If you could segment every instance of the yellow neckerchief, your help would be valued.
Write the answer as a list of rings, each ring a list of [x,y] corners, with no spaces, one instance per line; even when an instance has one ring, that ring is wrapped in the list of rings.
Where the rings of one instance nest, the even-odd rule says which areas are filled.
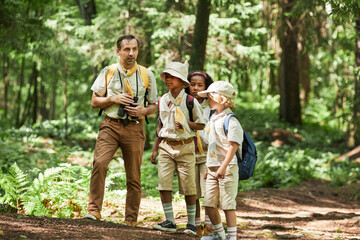
[[[182,110],[180,106],[180,104],[182,100],[185,95],[185,92],[183,88],[182,92],[179,93],[180,94],[182,93],[182,96],[177,98],[178,99],[174,99],[170,91],[169,93],[169,97],[170,101],[174,104],[176,108],[175,109],[175,121],[180,123],[182,127],[182,129],[177,129],[178,131],[183,132],[184,132],[185,129],[185,133],[188,137],[188,131],[186,131],[186,127],[184,126],[184,122],[186,122],[186,119]]]
[[[122,64],[119,63],[124,73],[124,78],[125,76],[123,83],[124,81],[124,87],[125,85],[126,92],[130,94],[133,99],[134,95],[134,94],[131,87],[130,82],[128,78],[129,77],[134,74],[137,70],[137,63],[135,60],[134,66],[130,69],[128,70],[123,67]]]

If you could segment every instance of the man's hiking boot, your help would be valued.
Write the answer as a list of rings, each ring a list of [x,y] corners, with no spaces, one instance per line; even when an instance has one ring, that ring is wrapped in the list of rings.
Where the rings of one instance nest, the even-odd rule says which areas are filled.
[[[206,236],[212,234],[212,233],[214,230],[213,226],[211,225],[205,224],[204,227],[203,236]]]
[[[125,220],[125,225],[134,227],[138,224],[137,223],[136,221],[131,221],[127,220],[126,222]]]
[[[186,226],[186,230],[185,228],[184,233],[196,235],[197,231],[197,230],[196,226],[195,226],[191,224],[187,224]]]
[[[154,225],[153,228],[154,229],[165,231],[174,232],[176,231],[176,224],[172,223],[171,221],[165,220],[165,221],[159,224]]]
[[[196,227],[197,228],[196,235],[200,237],[203,236],[204,231],[204,227],[202,224]]]
[[[101,219],[101,215],[100,212],[94,211],[89,211],[88,214],[83,217],[83,219],[101,220],[99,219]]]
[[[205,236],[202,237],[201,240],[224,240],[228,239],[226,238],[227,237],[223,238],[216,232],[213,232],[212,234]]]

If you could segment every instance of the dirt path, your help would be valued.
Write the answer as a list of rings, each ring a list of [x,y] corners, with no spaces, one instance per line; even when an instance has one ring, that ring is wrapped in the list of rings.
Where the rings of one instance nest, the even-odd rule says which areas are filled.
[[[354,199],[360,192],[360,184],[334,188],[328,187],[326,183],[320,181],[304,182],[300,186],[284,189],[264,189],[239,193],[237,211],[238,239],[345,239],[360,239],[360,199]],[[119,215],[109,208],[102,216],[108,221],[93,221],[78,219],[63,219],[5,214],[0,214],[0,239],[119,239],[123,240],[132,239],[198,239],[200,238],[182,233],[186,219],[184,207],[181,203],[174,204],[178,229],[177,233],[164,233],[150,229],[153,225],[162,220],[161,203],[153,200],[143,199],[141,205],[138,227],[130,227],[109,221],[112,220],[117,222],[121,221]]]

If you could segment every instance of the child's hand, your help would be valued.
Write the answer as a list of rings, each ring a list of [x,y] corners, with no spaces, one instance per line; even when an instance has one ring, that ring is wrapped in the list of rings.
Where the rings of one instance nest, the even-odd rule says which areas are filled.
[[[204,175],[203,174],[204,181],[206,181],[208,172],[208,170],[209,169],[205,168]]]
[[[175,125],[176,123],[176,129],[183,129],[182,125],[178,122],[176,120]]]
[[[221,178],[219,179],[224,179],[226,172],[226,166],[225,168],[222,164],[218,169],[216,173],[216,174],[215,178],[217,179]]]
[[[156,158],[158,154],[158,152],[157,151],[153,151],[152,155],[151,156],[151,163],[153,164],[157,164]]]

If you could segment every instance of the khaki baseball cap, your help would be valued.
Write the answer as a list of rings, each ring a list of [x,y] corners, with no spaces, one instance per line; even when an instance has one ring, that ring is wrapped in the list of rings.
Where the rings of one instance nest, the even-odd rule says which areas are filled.
[[[233,86],[229,82],[225,81],[216,81],[209,86],[207,90],[196,93],[201,97],[207,97],[207,94],[210,93],[217,93],[226,97],[230,99],[233,99],[235,96],[235,90]]]
[[[184,64],[179,62],[172,62],[168,64],[167,65],[165,69],[161,74],[161,80],[165,82],[165,73],[167,73],[182,80],[188,86],[190,85],[189,81],[187,79],[188,72],[188,68],[187,65]]]

